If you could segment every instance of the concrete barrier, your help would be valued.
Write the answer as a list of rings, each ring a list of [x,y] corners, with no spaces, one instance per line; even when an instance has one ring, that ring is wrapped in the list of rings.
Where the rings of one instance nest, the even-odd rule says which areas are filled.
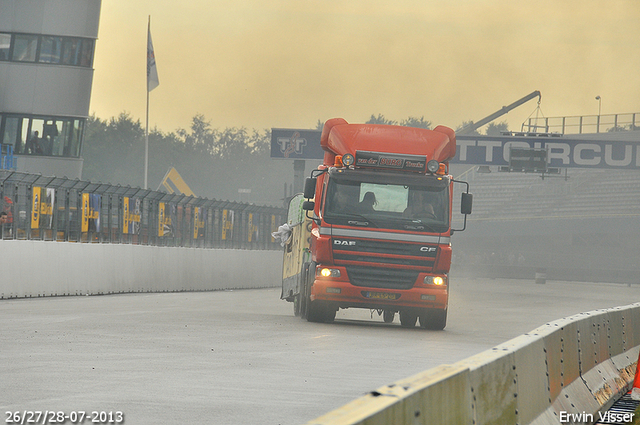
[[[384,387],[308,423],[308,425],[446,424],[501,425],[507,424],[542,425],[569,423],[589,423],[590,416],[597,418],[597,412],[609,408],[619,396],[626,392],[633,381],[640,344],[640,303],[627,306],[584,313],[549,323],[487,351],[451,365],[444,365]]]
[[[471,416],[471,397],[469,379],[469,369],[461,365],[443,365],[376,390],[360,398],[309,423],[339,425],[355,424],[378,425],[401,424],[423,424],[438,423],[455,425],[470,424],[468,420]]]
[[[139,292],[200,291],[230,289],[276,287],[281,286],[282,251],[213,249],[107,244],[87,244],[55,242],[6,240],[0,242],[0,251],[3,255],[3,276],[0,282],[0,299],[28,297],[105,294]]]

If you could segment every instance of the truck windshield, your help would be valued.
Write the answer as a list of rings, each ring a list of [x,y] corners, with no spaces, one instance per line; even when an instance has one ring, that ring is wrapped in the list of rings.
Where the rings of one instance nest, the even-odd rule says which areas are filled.
[[[449,224],[449,179],[415,174],[403,174],[333,169],[329,174],[329,180],[324,207],[324,220],[331,224],[353,225],[371,227],[401,229],[405,230],[441,233],[447,231]]]

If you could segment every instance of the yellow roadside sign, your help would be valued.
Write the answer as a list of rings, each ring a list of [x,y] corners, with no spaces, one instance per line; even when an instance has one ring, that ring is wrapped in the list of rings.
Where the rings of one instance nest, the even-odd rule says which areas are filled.
[[[178,172],[174,167],[170,167],[162,181],[161,184],[170,194],[177,193],[183,194],[189,196],[196,196],[186,183],[182,178]]]

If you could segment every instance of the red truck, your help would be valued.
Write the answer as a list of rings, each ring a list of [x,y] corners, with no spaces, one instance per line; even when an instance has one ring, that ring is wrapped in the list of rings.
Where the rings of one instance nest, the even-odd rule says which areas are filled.
[[[402,327],[414,327],[418,320],[421,328],[442,330],[446,325],[449,291],[449,272],[452,255],[451,245],[452,197],[454,182],[466,185],[460,204],[464,220],[464,231],[467,215],[471,213],[472,199],[468,183],[455,181],[449,173],[449,160],[454,157],[456,150],[455,131],[441,125],[432,130],[390,125],[350,124],[340,117],[326,121],[321,136],[321,146],[325,152],[323,162],[305,182],[304,194],[298,194],[290,201],[285,243],[282,292],[281,298],[294,303],[294,313],[313,322],[332,322],[339,308],[364,308],[377,311],[387,323],[392,322],[398,312]]]

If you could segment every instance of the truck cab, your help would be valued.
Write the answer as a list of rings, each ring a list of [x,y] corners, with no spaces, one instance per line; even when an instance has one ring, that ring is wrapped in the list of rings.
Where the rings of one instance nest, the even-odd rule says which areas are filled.
[[[283,298],[295,303],[298,314],[310,321],[331,322],[339,308],[365,308],[378,311],[386,322],[392,322],[397,312],[403,327],[414,327],[419,319],[421,328],[442,329],[447,325],[449,270],[452,256],[451,237],[452,199],[454,180],[448,173],[448,160],[455,155],[455,133],[444,126],[431,130],[384,125],[350,124],[339,118],[325,123],[321,140],[325,155],[324,161],[306,182],[304,194],[291,203],[304,212],[297,220],[309,231],[302,243],[291,238],[290,245],[304,246],[308,259],[297,264],[300,268],[293,286],[283,286]],[[462,204],[464,214],[471,213],[471,197],[467,187]],[[289,267],[289,284],[294,271]]]

